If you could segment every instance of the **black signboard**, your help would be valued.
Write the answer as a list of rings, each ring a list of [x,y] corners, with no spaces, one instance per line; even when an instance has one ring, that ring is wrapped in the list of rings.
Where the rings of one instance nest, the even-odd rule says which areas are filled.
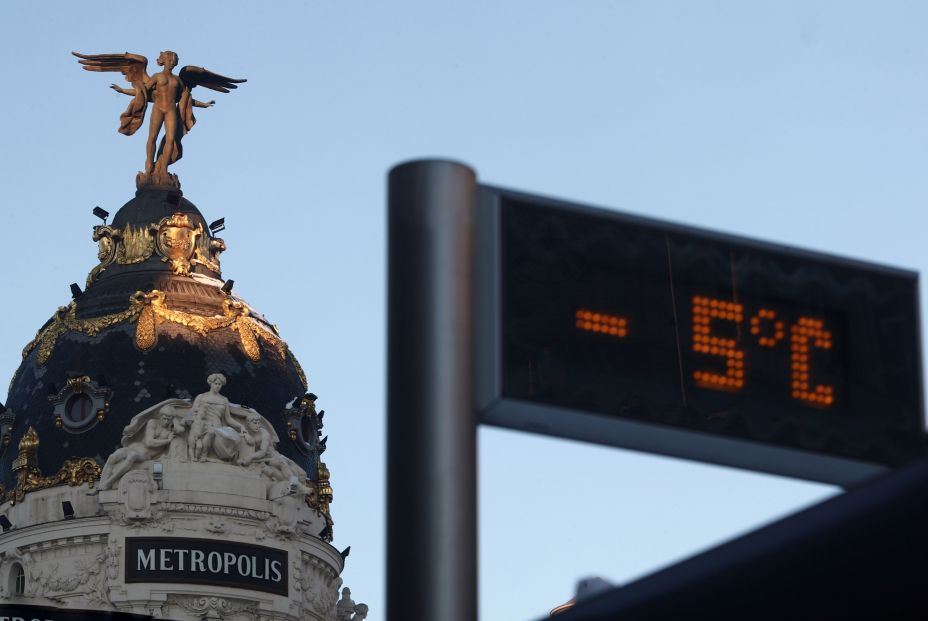
[[[65,609],[4,603],[0,602],[0,621],[149,621],[154,618],[150,616],[119,612],[85,610]]]
[[[140,537],[126,539],[125,582],[158,582],[202,584],[234,587],[288,596],[288,571],[287,552],[271,548],[247,544],[197,539]]]
[[[917,274],[481,186],[479,205],[480,342],[479,395],[483,422],[847,485],[924,452]]]

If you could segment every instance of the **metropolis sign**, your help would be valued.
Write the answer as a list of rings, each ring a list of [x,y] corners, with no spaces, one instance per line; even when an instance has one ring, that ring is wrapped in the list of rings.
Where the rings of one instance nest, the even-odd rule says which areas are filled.
[[[915,273],[479,185],[477,206],[478,392],[479,422],[849,486],[922,453],[923,422],[917,277]]]
[[[126,583],[141,582],[160,582],[201,584],[232,587],[261,591],[288,596],[288,565],[287,552],[262,546],[196,539],[139,537],[126,539],[125,578]]]

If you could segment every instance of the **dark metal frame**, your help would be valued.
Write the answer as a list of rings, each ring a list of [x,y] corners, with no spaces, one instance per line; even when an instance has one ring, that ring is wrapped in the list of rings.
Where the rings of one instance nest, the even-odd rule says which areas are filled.
[[[695,431],[611,417],[503,397],[501,370],[501,286],[499,281],[501,257],[501,204],[507,199],[573,211],[615,221],[660,228],[672,233],[680,233],[845,267],[860,268],[918,281],[918,274],[914,272],[745,238],[623,213],[551,199],[481,184],[478,194],[478,210],[477,293],[476,318],[477,354],[476,397],[479,423],[733,467],[850,487],[861,483],[889,470],[882,465]],[[919,390],[919,407],[924,412],[924,395]],[[918,363],[921,378],[921,356],[919,350]],[[918,307],[912,310],[919,318]]]

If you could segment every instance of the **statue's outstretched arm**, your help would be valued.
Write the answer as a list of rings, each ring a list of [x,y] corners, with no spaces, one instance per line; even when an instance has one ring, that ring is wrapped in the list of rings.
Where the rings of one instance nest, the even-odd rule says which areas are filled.
[[[215,99],[208,102],[201,102],[195,99],[192,99],[192,106],[200,108],[207,108],[212,107],[215,103]]]
[[[137,94],[137,90],[134,88],[130,89],[126,89],[121,87],[116,84],[110,84],[110,88],[122,94],[130,96],[134,96]]]

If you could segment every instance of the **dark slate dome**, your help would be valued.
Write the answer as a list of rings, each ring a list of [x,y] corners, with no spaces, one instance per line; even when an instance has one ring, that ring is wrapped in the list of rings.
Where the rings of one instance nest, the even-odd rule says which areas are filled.
[[[177,190],[144,186],[113,218],[112,224],[94,227],[94,238],[99,244],[99,264],[91,271],[84,291],[68,306],[58,310],[25,349],[22,363],[11,381],[5,414],[0,415],[2,439],[0,462],[0,483],[8,489],[14,484],[13,468],[20,440],[31,426],[39,436],[38,464],[43,476],[55,475],[66,459],[93,457],[100,465],[120,445],[122,430],[134,415],[167,398],[190,398],[208,390],[206,376],[219,371],[229,380],[222,391],[232,402],[251,407],[272,422],[280,438],[279,451],[302,465],[314,480],[319,449],[317,435],[290,405],[306,395],[306,381],[301,368],[272,325],[240,298],[223,289],[218,256],[226,245],[212,233],[197,208]]]

